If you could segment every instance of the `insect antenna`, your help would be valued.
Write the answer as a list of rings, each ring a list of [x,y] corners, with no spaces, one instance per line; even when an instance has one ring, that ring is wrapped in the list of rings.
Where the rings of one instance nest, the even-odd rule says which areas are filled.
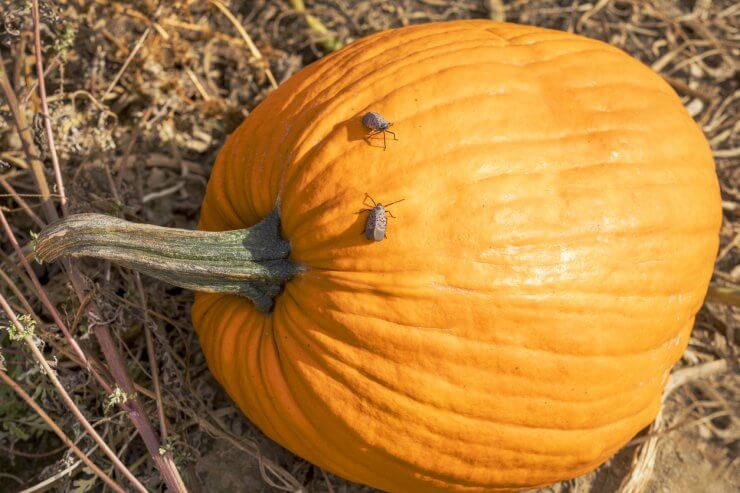
[[[384,207],[386,209],[390,206],[394,204],[398,203],[405,200],[405,198],[395,201],[388,204],[385,204]]]

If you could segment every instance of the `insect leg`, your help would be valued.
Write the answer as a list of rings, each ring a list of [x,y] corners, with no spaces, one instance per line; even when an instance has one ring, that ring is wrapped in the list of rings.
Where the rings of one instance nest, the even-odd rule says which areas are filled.
[[[371,138],[379,133],[377,130],[373,130],[366,134],[365,133],[364,139],[366,142],[370,143]]]
[[[386,132],[391,134],[393,136],[393,140],[398,140],[395,133],[393,131],[387,130],[386,131]]]
[[[387,208],[385,212],[391,217],[394,218],[396,218],[391,211],[388,211]]]
[[[367,193],[365,193],[365,200],[363,200],[363,206],[366,199],[369,198],[373,204],[373,206],[374,208],[377,204],[371,196]]]
[[[382,130],[372,130],[371,132],[365,135],[364,140],[369,144],[373,146],[374,146],[371,141],[371,137],[373,137],[379,134],[385,132]]]

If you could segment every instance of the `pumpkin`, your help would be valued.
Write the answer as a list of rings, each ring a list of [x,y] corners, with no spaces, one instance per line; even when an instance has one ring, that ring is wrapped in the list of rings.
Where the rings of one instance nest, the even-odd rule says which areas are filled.
[[[113,220],[94,231],[89,225],[100,217],[87,216],[58,224],[39,238],[39,256],[92,255],[116,260],[202,292],[196,295],[192,318],[211,371],[250,420],[274,440],[317,465],[350,480],[390,491],[510,491],[540,486],[584,474],[605,461],[655,418],[669,372],[684,350],[712,273],[721,219],[719,190],[709,145],[669,85],[641,63],[608,44],[561,32],[480,19],[406,27],[363,38],[303,69],[273,92],[226,141],[215,164],[202,208],[198,232],[176,234]],[[363,237],[365,193],[382,203],[398,200],[387,223],[387,239],[376,243]],[[372,110],[391,121],[398,140],[366,139],[362,116]],[[153,253],[159,241],[168,243],[158,261]]]

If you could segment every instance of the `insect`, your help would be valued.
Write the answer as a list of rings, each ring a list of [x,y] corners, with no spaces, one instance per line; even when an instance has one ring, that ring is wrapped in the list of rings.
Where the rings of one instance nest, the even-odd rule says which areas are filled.
[[[374,202],[374,199],[365,193],[365,200],[370,199],[374,207],[361,209],[356,213],[369,212],[364,228],[363,233],[368,240],[372,240],[378,242],[386,238],[387,220],[386,213],[391,217],[396,218],[391,212],[386,209],[390,206],[406,199],[398,200],[384,206],[383,204]]]
[[[365,137],[366,140],[375,135],[382,134],[383,136],[383,147],[386,151],[386,132],[392,135],[394,140],[398,140],[395,133],[389,130],[393,123],[389,122],[381,115],[375,112],[368,112],[363,116],[362,121],[364,126],[371,130]]]

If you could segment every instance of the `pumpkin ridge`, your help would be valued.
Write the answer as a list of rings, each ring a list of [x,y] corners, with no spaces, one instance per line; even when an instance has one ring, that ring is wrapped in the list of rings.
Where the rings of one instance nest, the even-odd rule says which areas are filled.
[[[269,322],[268,327],[261,330],[259,334],[253,336],[259,341],[255,343],[255,350],[257,359],[256,363],[259,370],[258,377],[261,381],[262,388],[269,394],[282,401],[277,397],[275,388],[276,384],[275,379],[290,390],[289,382],[286,376],[286,371],[284,363],[287,353],[282,352],[277,337],[274,315]],[[281,424],[283,417],[277,408],[271,403],[270,409],[263,410],[263,419],[267,421],[273,434],[282,442],[285,438]],[[275,378],[274,372],[270,371],[268,367],[268,357],[276,362],[280,374]],[[265,341],[274,349],[270,352],[265,348]],[[240,388],[248,388],[249,383],[245,381]],[[243,378],[247,378],[247,372],[242,372]],[[293,436],[294,440],[296,436],[300,438],[300,434]],[[291,391],[286,393],[290,395]]]
[[[504,303],[520,313],[537,312],[531,303],[536,302],[540,304],[546,301],[552,301],[552,306],[543,306],[543,311],[550,311],[554,313],[567,314],[575,317],[581,314],[588,305],[585,299],[582,304],[572,308],[567,305],[562,305],[562,299],[576,292],[572,290],[557,297],[553,296],[547,296],[550,292],[541,294],[519,293],[504,296],[494,292],[499,303]],[[439,327],[419,325],[419,323],[405,324],[386,318],[327,307],[327,312],[381,320],[386,322],[436,333],[443,330],[451,330]],[[672,339],[662,339],[651,345],[631,352],[621,353],[584,353],[580,351],[565,354],[598,357],[621,357],[642,354],[658,348],[662,345],[667,343]],[[635,313],[623,315],[623,310],[607,311],[605,307],[597,307],[603,310],[610,320],[617,319],[628,320],[635,317]],[[694,298],[693,292],[688,291],[685,293],[671,294],[660,296],[626,296],[623,298],[672,298],[677,296],[681,297]],[[403,293],[396,291],[388,291],[389,296],[399,296]],[[598,293],[603,298],[612,298],[615,296],[608,293]],[[527,349],[548,351],[540,347],[532,346]],[[485,342],[485,339],[475,339],[474,342]],[[492,295],[485,294],[485,298],[491,298]],[[659,315],[654,318],[658,320],[663,317]],[[407,291],[419,291],[412,288]],[[649,321],[648,314],[644,317]],[[516,302],[521,302],[521,305],[516,305]],[[645,325],[650,326],[646,320]],[[341,283],[335,283],[340,287]],[[697,295],[696,299],[701,300]],[[544,301],[543,298],[550,298]],[[584,293],[590,295],[593,293]]]
[[[417,111],[400,119],[396,119],[397,122],[412,126],[419,117],[458,106],[464,103],[475,101],[479,104],[481,99],[498,99],[515,96],[535,96],[540,95],[541,91],[526,90],[507,88],[507,90],[492,92],[490,90],[472,93],[451,100],[447,99],[442,103],[424,107],[421,111]],[[644,113],[648,105],[640,105],[635,107],[616,110],[610,110],[590,109],[593,115],[602,117],[633,113]],[[657,127],[650,130],[662,131],[682,127],[680,123],[673,122],[663,127]],[[458,65],[453,69],[468,68],[479,68],[482,64]],[[654,88],[652,90],[664,96],[675,97]],[[566,133],[554,135],[553,139],[563,136],[572,136]],[[506,143],[517,143],[516,139],[512,141],[504,140],[495,142]],[[607,130],[618,131],[623,127],[607,128]],[[630,130],[643,132],[642,128],[636,127]],[[571,134],[577,136],[584,135],[589,132]],[[477,120],[477,123],[486,123],[486,120]],[[602,86],[589,86],[589,88],[602,88]],[[395,93],[388,93],[386,100]],[[434,75],[446,73],[444,70]],[[642,91],[649,89],[637,87]],[[456,150],[465,151],[464,147]]]
[[[535,246],[540,244],[570,240],[582,241],[590,236],[623,236],[627,234],[641,236],[700,233],[715,229],[715,225],[695,226],[678,229],[674,228],[657,231],[652,227],[644,227],[640,229],[626,230],[621,233],[617,230],[609,232],[601,232],[597,235],[590,233],[573,237],[565,236],[549,239],[536,243],[534,239],[524,241],[520,244],[507,241],[497,248],[524,246]],[[527,173],[514,172],[494,175],[477,180],[465,185],[473,186],[481,182],[516,176],[554,176],[573,171],[580,171],[602,166],[639,166],[639,163],[627,163],[613,162],[611,163],[597,163],[554,170],[543,169]],[[339,213],[335,215],[321,214],[322,206],[332,202],[341,202],[341,199],[347,196],[349,192],[345,192],[315,206],[304,219],[322,219],[321,224],[326,225],[339,222],[345,219],[346,214]],[[301,248],[300,253],[303,257],[312,252],[325,250],[332,242],[330,237],[323,241],[315,241],[311,249]],[[312,221],[306,220],[290,231],[292,237],[299,237],[314,227]],[[519,203],[528,203],[532,201],[533,197],[521,197],[513,200],[486,203],[492,207],[504,205],[509,206]],[[700,188],[704,186],[700,183],[658,183],[650,185],[657,188],[669,187],[674,185],[689,188]],[[344,269],[327,269],[311,263],[311,269],[329,272],[352,272]],[[615,191],[635,189],[640,188],[627,186],[608,189]],[[499,265],[483,260],[472,260],[472,262]],[[579,192],[584,194],[591,189],[578,188]],[[596,245],[604,241],[595,239],[593,244]],[[413,256],[410,250],[406,256]],[[347,255],[351,257],[352,253],[348,251]],[[335,249],[332,254],[337,255]],[[339,256],[333,258],[343,258]],[[460,258],[447,256],[451,258]]]
[[[585,137],[618,132],[623,133],[632,131],[638,134],[644,134],[644,129],[630,129],[615,127],[575,134],[563,134],[545,138],[510,140],[505,141],[494,139],[472,143],[468,143],[462,146],[445,148],[445,151],[430,157],[435,160],[442,160],[457,154],[469,154],[472,149],[490,149],[492,145],[517,145],[549,142],[572,138],[580,139]],[[552,169],[545,169],[528,172],[511,172],[478,179],[470,184],[475,184],[493,178],[520,176],[526,175],[530,176],[555,175],[567,171],[582,170],[597,166],[622,164],[617,162],[601,162],[597,163]],[[341,154],[327,161],[326,165],[307,182],[302,184],[302,188],[310,188],[314,183],[326,178],[332,171],[334,166],[340,164],[345,155]],[[314,155],[322,150],[314,148],[298,160],[295,165],[298,169],[317,157]],[[314,210],[320,211],[324,210],[323,206],[331,202],[339,202],[341,198],[346,197],[348,193],[342,191],[343,195],[334,196],[315,206]],[[423,160],[418,160],[409,164],[406,169],[412,170],[426,162],[430,158],[425,156]],[[650,128],[651,131],[666,131],[677,126],[673,125],[663,128]],[[295,188],[296,184],[289,180],[283,187],[289,190]],[[611,190],[629,190],[629,187],[616,187]],[[305,178],[297,172],[293,175],[296,179]],[[674,183],[662,183],[655,186],[670,186]],[[309,228],[309,220],[302,223],[304,228]],[[295,236],[299,232],[295,230],[291,233]],[[625,163],[624,164],[638,165],[641,163]],[[532,198],[522,198],[521,202]],[[405,123],[411,124],[414,120],[410,120]],[[515,203],[513,201],[500,203]],[[583,189],[584,192],[591,189]],[[339,215],[337,219],[344,217]]]
[[[315,442],[309,443],[303,450],[295,447],[296,442],[292,441],[282,443],[296,454],[302,453],[313,457],[324,457],[323,462],[315,460],[313,462],[327,464],[326,468],[331,471],[335,463],[345,463],[349,470],[360,468],[366,474],[376,477],[383,477],[385,482],[392,482],[391,477],[385,475],[386,470],[372,470],[362,461],[353,460],[340,454],[328,456],[321,451],[322,446],[316,446]],[[286,386],[295,389],[289,397],[296,402],[300,400],[300,395],[306,393],[307,387],[303,385],[293,385],[286,367],[290,368],[297,375],[301,375],[295,369],[292,363],[293,357],[284,362],[280,361],[283,372],[282,381]],[[334,441],[339,433],[323,433],[320,426],[312,420],[309,414],[301,413],[302,417],[315,432],[317,437],[322,438],[324,443]],[[294,322],[289,321],[292,317],[290,309],[289,311],[284,305],[279,315],[289,322],[283,325],[289,328]],[[283,303],[287,303],[289,297],[295,304],[295,299],[290,290],[286,288]],[[286,347],[283,354],[295,353]],[[351,429],[345,426],[344,433],[351,433]],[[335,444],[340,447],[344,444],[340,442]],[[304,381],[300,377],[298,381]],[[310,451],[309,455],[304,451]],[[301,399],[309,402],[311,400]]]
[[[507,260],[496,261],[487,259],[484,255],[490,256],[492,251],[505,250],[506,246],[498,248],[492,248],[480,253],[479,258],[471,258],[457,255],[445,254],[440,254],[436,257],[456,260],[468,264],[499,267],[507,267],[511,265],[511,261]],[[657,293],[619,294],[619,298],[659,298],[690,294],[692,291],[669,291]],[[496,291],[486,291],[447,284],[436,283],[434,287],[453,290],[473,294],[488,294],[507,295]],[[359,268],[354,270],[335,268],[328,268],[312,265],[310,270],[322,274],[339,274],[357,272],[368,272],[366,268]],[[554,268],[564,266],[563,260],[554,260],[550,262],[520,263],[519,267],[544,268]],[[566,294],[582,294],[614,297],[615,293],[611,291],[571,291]],[[388,257],[396,261],[413,258],[422,251],[409,251],[404,254],[393,255]],[[552,294],[550,290],[543,292],[520,292],[521,295],[538,296]],[[634,265],[640,265],[648,263],[667,262],[662,259],[637,261]],[[374,270],[369,273],[376,274],[398,273],[399,271],[395,270]],[[404,270],[403,274],[422,274],[421,270],[410,271]],[[670,230],[665,230],[653,236],[665,236]],[[599,246],[600,241],[596,240],[589,246]],[[512,286],[501,285],[502,289],[510,290]],[[685,231],[674,231],[678,235],[684,235]],[[343,281],[342,279],[332,277],[332,281]],[[305,253],[314,250],[305,250],[301,253]],[[711,228],[702,228],[702,232]],[[408,287],[418,287],[424,285],[416,285]],[[351,257],[352,251],[346,254]],[[353,285],[345,283],[348,287]],[[362,286],[368,286],[365,282]]]
[[[556,244],[562,247],[568,247],[576,243],[580,243],[586,240],[594,240],[589,245],[597,246],[601,243],[619,238],[625,239],[630,238],[642,238],[650,236],[657,236],[652,226],[646,226],[630,230],[614,230],[596,233],[591,232],[544,238],[522,238],[518,240],[514,238],[501,238],[501,243],[489,245],[491,249],[499,250],[509,248],[533,247]],[[302,262],[310,266],[310,270],[328,273],[351,273],[368,272],[366,267],[354,269],[334,266],[329,268],[320,266],[320,258],[305,259],[307,253],[325,250],[329,243],[328,239],[326,243],[317,243],[315,248],[300,250]],[[662,230],[659,236],[682,236],[713,231],[717,228],[714,224],[681,228],[673,228]],[[355,259],[354,251],[333,250],[331,260]],[[398,259],[413,258],[421,252],[409,250],[407,254],[399,255],[386,254],[386,258]],[[397,271],[381,270],[375,270],[371,273],[379,274]],[[499,265],[480,260],[480,262],[489,265]],[[336,219],[338,223],[341,216]],[[414,271],[403,271],[409,273]],[[297,236],[294,232],[293,236]]]
[[[314,63],[327,65],[327,70],[338,74],[333,78],[321,78],[317,74],[315,80],[322,80],[326,87],[318,93],[311,96],[311,101],[325,101],[334,98],[339,90],[336,82],[346,79],[348,71],[356,67],[359,58],[361,62],[372,58],[373,53],[368,50],[369,46],[364,46],[362,50],[355,50],[351,53],[346,50],[338,50],[337,55],[347,53],[345,63],[340,63],[332,66],[323,59]],[[285,107],[293,109],[292,104],[298,104],[303,111],[315,109],[315,106],[310,104],[307,93],[311,90],[312,81],[302,80],[305,86],[301,91],[294,93],[293,98]],[[468,31],[468,28],[422,36],[408,41],[408,45],[417,42],[427,44],[430,38],[440,38],[441,44],[428,48],[430,52],[439,47],[448,45],[446,36]],[[380,44],[387,38],[379,36],[373,36],[364,39],[372,40]],[[359,74],[352,82],[362,81],[365,77]],[[297,99],[301,93],[306,97],[302,102]],[[367,73],[372,73],[372,69],[368,69]],[[278,119],[284,115],[278,114]],[[379,50],[379,54],[385,50]]]
[[[563,36],[562,31],[543,28],[541,31],[529,30],[522,30],[522,34],[517,35],[509,38],[504,37],[511,46],[534,46],[542,44],[547,44],[561,41],[572,42],[574,41],[574,37],[569,36]],[[532,43],[520,43],[518,40],[525,37],[534,37],[538,39]],[[495,32],[497,31],[495,27],[487,27],[482,29],[497,36],[503,36]],[[595,40],[578,35],[574,36],[579,40],[584,40],[595,41]],[[544,38],[544,34],[552,35],[558,37],[541,39]]]
[[[314,122],[320,123],[322,114],[330,112],[335,109],[334,106],[341,106],[344,101],[337,98],[343,94],[354,94],[353,88],[357,85],[363,85],[381,82],[388,79],[393,79],[397,74],[406,70],[411,66],[436,60],[444,60],[451,55],[460,55],[471,50],[465,49],[459,49],[457,44],[456,48],[447,52],[441,52],[434,48],[419,51],[414,54],[433,53],[433,56],[420,60],[415,60],[405,65],[394,64],[392,60],[379,68],[374,68],[372,72],[375,77],[371,79],[360,77],[347,84],[340,90],[333,94],[331,101],[306,108],[310,110],[315,110],[320,106],[324,106],[313,118]],[[549,59],[540,59],[526,64],[517,64],[509,62],[495,61],[480,63],[454,65],[440,72],[450,72],[462,68],[478,68],[482,66],[504,66],[516,68],[523,68],[542,63],[548,63],[570,55],[579,55],[592,52],[608,53],[614,55],[618,53],[602,50],[587,50],[562,53]],[[416,84],[430,76],[437,75],[440,71],[428,73],[425,77],[418,78],[400,86],[395,86],[395,90],[385,95],[384,100],[400,91]],[[303,132],[303,136],[310,136],[323,141],[325,135],[316,138],[315,128],[309,127]],[[474,47],[486,52],[491,48],[499,48],[499,46],[487,46],[478,44]],[[382,68],[392,66],[395,70],[389,73],[382,73]],[[298,147],[305,145],[305,141],[299,141]],[[331,131],[326,133],[331,136]]]
[[[416,428],[417,424],[413,421],[409,422],[407,426],[392,426],[389,421],[385,420],[383,422],[386,427],[390,427],[394,429],[394,435],[401,436],[408,436],[418,443],[419,438],[418,434],[410,435],[403,432],[409,432],[409,428]],[[415,467],[420,465],[413,462],[409,462],[383,447],[383,442],[375,443],[369,442],[373,445],[382,449],[382,453],[390,455],[394,461],[406,463]],[[559,457],[558,466],[570,468],[570,466],[566,466],[561,465],[562,457],[569,457],[572,455],[561,455],[553,456],[552,454],[533,452],[524,452],[529,456],[538,456],[550,458]],[[398,416],[383,402],[379,402],[375,409],[385,414],[392,416]],[[616,425],[627,419],[636,417],[648,411],[650,406],[647,406],[633,415],[628,416],[606,426]],[[461,456],[454,455],[443,450],[435,450],[436,453],[454,460],[454,461],[466,459]],[[488,445],[488,442],[474,443],[456,435],[454,438],[457,442],[462,441],[469,445]],[[515,453],[521,453],[524,451],[520,448],[514,448],[510,450],[497,443],[497,450],[506,450]],[[528,426],[512,425],[516,429],[526,428],[532,430],[537,430],[552,431],[554,430]],[[309,392],[313,395],[316,395],[314,391],[305,385],[295,387],[301,389],[302,393]],[[356,387],[340,380],[334,379],[334,381],[350,390]],[[639,420],[644,423],[639,426],[633,426],[636,432],[649,422],[650,418]],[[434,477],[438,477],[443,480],[451,475],[444,473],[434,474]],[[486,424],[502,425],[502,423],[494,421],[486,421]],[[294,367],[292,360],[285,361],[289,366]],[[339,415],[332,413],[334,417],[344,421]],[[455,482],[467,483],[467,481],[461,481],[456,477]],[[294,369],[296,375],[301,375],[297,369]],[[495,460],[499,463],[503,460],[499,457]],[[374,399],[374,394],[369,394],[370,399]],[[444,435],[436,435],[437,438],[444,438]],[[609,448],[618,448],[622,445],[617,445]],[[567,434],[569,430],[555,430],[558,431],[563,431]],[[620,438],[622,444],[627,440]],[[345,403],[346,407],[351,404]],[[575,453],[571,457],[576,457]],[[503,424],[505,426],[509,424]]]
[[[566,41],[574,39],[585,40],[593,42],[599,41],[585,36],[568,33],[555,29],[537,27],[532,30],[532,26],[522,25],[526,29],[521,29],[511,37],[507,38],[510,43],[520,45],[528,46],[530,43],[520,43],[519,40],[526,37],[535,38],[535,43],[546,43],[551,42]],[[491,26],[483,28],[486,30],[499,30],[499,26]],[[501,23],[505,25],[509,23]]]
[[[393,454],[389,450],[381,448],[381,450],[375,449],[375,453],[381,453],[397,463],[405,463],[412,466],[416,466],[416,464],[408,462],[404,459]],[[296,390],[296,394],[300,393],[304,394],[308,393],[313,396],[317,396],[314,392],[309,390],[306,386],[299,385],[294,387],[301,390]],[[440,475],[434,475],[443,481],[450,476],[443,473],[438,474]],[[335,468],[331,467],[332,462],[330,462],[322,466],[331,471]],[[453,455],[442,452],[442,454],[452,459],[458,459],[458,457]],[[341,421],[345,429],[350,429],[349,425],[347,422]],[[311,447],[307,450],[312,450],[311,454],[308,454],[309,456],[313,454],[314,447]],[[312,461],[321,464],[323,463],[312,458]],[[372,475],[377,475],[379,471],[372,471]],[[293,366],[289,360],[288,365]],[[328,436],[326,440],[327,442],[330,438]],[[331,409],[326,411],[331,413]],[[431,475],[427,475],[427,477],[432,477]],[[477,485],[477,483],[470,483]],[[335,415],[336,418],[340,417]],[[373,443],[372,445],[377,445]]]
[[[556,356],[562,359],[622,359],[626,357],[635,357],[658,352],[662,349],[675,343],[679,336],[675,336],[659,341],[654,345],[634,352],[612,353],[586,353],[580,352],[570,353],[558,350],[529,346],[501,341],[481,339],[476,339],[457,334],[450,334],[453,338],[467,342],[494,348],[513,348],[523,352],[534,353]],[[332,308],[323,308],[327,312],[334,312],[351,317],[374,319],[404,328],[412,328],[419,329],[419,324],[411,325],[367,314],[352,313],[344,309],[340,311]],[[449,331],[439,332],[445,329],[434,327],[423,327],[422,330],[442,336],[448,335]],[[319,315],[314,311],[314,316]],[[305,312],[310,312],[304,309]]]
[[[311,105],[303,109],[310,111],[316,110],[320,106],[330,104],[328,108],[322,108],[313,120],[320,123],[322,113],[332,110],[331,103],[342,104],[336,100],[343,93],[353,93],[352,88],[357,85],[365,85],[391,78],[398,73],[404,71],[410,66],[414,66],[420,63],[428,63],[433,60],[444,59],[451,55],[465,53],[468,49],[459,49],[459,43],[448,52],[439,52],[436,46],[414,52],[413,56],[432,52],[433,56],[419,60],[413,60],[405,65],[399,65],[392,60],[388,62],[379,68],[375,67],[372,70],[373,78],[361,76],[345,83],[343,88],[332,94],[331,101],[315,105]],[[502,65],[514,67],[524,67],[541,62],[548,62],[562,56],[581,53],[580,51],[561,54],[551,59],[537,60],[527,64],[514,64],[506,62],[489,62],[490,65]],[[494,48],[506,48],[501,46],[488,46],[479,44],[474,47],[485,51]],[[315,128],[310,127],[303,132],[303,136],[315,136]],[[388,66],[393,66],[396,70],[386,74],[382,74],[382,69]],[[624,54],[619,51],[601,49],[596,51],[612,54]],[[468,66],[475,68],[476,64],[457,65],[449,69]],[[592,41],[586,38],[579,38],[579,43],[588,43]],[[401,88],[418,82],[424,78],[415,80]],[[353,69],[368,61],[362,60]],[[304,145],[305,141],[299,141],[298,147]],[[313,98],[316,100],[321,99],[321,94]],[[334,84],[327,84],[327,88],[332,88]],[[471,38],[470,44],[478,40]]]
[[[313,144],[298,160],[293,166],[283,166],[279,173],[281,186],[279,195],[282,196],[286,188],[291,189],[288,185],[292,176],[300,175],[301,165],[304,160],[314,156],[316,152],[321,152]],[[315,114],[313,119],[316,123],[311,127],[307,128],[302,132],[303,138],[299,138],[298,148],[306,145],[306,138],[312,138],[319,142],[326,138],[327,135],[332,135],[344,122],[340,122],[321,136],[317,136],[315,126],[319,124],[322,120],[321,115],[331,110],[333,106],[331,105],[318,110],[318,114]],[[340,91],[334,94],[334,100],[335,102],[341,93],[352,93],[353,82],[350,82]],[[388,99],[391,95],[408,86],[418,83],[422,79],[417,79],[388,94],[384,99]],[[614,55],[624,54],[618,51],[607,50],[602,49],[596,51],[608,53]],[[453,70],[466,65],[456,65],[448,70]],[[556,58],[574,53],[573,51],[567,53],[558,55]],[[362,83],[366,84],[372,81],[361,80],[356,83]],[[546,62],[551,60],[539,60],[531,63]],[[376,78],[380,77],[380,71],[376,69],[374,74],[379,74]],[[443,58],[445,55],[434,55],[438,58]],[[334,105],[341,105],[341,100]],[[315,110],[313,106],[309,110],[311,111]],[[385,65],[392,65],[391,61]],[[295,169],[292,173],[290,168]],[[585,38],[581,41],[587,42]],[[388,77],[393,74],[385,76]],[[286,172],[288,175],[286,179]]]
[[[587,428],[548,428],[515,423],[509,423],[496,420],[484,420],[470,417],[463,414],[458,415],[461,421],[469,420],[497,427],[512,428],[518,432],[524,429],[539,432],[562,432],[566,437],[574,431],[602,431],[620,426],[627,421],[633,421],[650,410],[652,401],[646,405],[641,407],[634,413],[603,425]],[[490,440],[477,441],[454,435],[442,433],[429,427],[421,427],[414,422],[407,427],[402,425],[390,426],[389,421],[384,420],[384,425],[392,430],[393,435],[406,436],[419,442],[419,429],[429,432],[428,437],[433,440],[443,441],[447,439],[453,439],[457,442],[461,442],[468,446],[483,448],[490,445]],[[521,447],[505,446],[498,442],[496,448],[497,452],[509,452],[512,458],[521,453],[543,459],[555,459],[562,461],[569,459],[575,459],[581,456],[577,449],[568,453],[556,453],[542,452]],[[442,451],[435,451],[450,458],[454,458],[471,465],[476,464],[478,459],[472,457],[466,458]],[[385,403],[374,402],[376,409],[388,416],[399,417]],[[501,456],[507,454],[501,454],[495,458],[496,464],[517,464],[516,458],[508,461]],[[629,426],[637,432],[650,422],[650,417],[638,419],[643,424]],[[608,450],[619,448],[628,440],[620,439],[609,445]],[[389,451],[385,451],[395,460],[419,467],[416,463],[406,461]],[[443,414],[441,409],[433,406],[424,406]],[[588,463],[593,459],[582,459],[577,462]],[[433,444],[428,443],[424,446],[435,448]],[[420,402],[409,399],[417,406]],[[460,414],[450,410],[447,414]],[[348,384],[336,381],[347,388]],[[508,470],[514,467],[504,465]],[[573,466],[565,465],[568,469]],[[447,475],[445,472],[439,475]]]
[[[590,89],[608,89],[613,90],[622,89],[633,89],[640,92],[649,92],[669,98],[671,99],[665,103],[671,103],[675,101],[676,95],[675,93],[656,84],[644,85],[622,81],[612,81],[614,82],[601,83],[594,85],[590,84],[578,85],[564,85],[563,88],[570,90],[584,92]],[[651,104],[641,104],[632,108],[628,108],[632,111],[644,111],[655,105]],[[680,126],[673,122],[675,126]],[[610,109],[609,113],[614,112]]]
[[[225,175],[226,169],[225,163],[229,162],[235,159],[234,154],[235,140],[232,134],[225,142],[214,166],[208,183],[204,200],[204,204],[211,205],[209,198],[215,196],[220,197],[212,207],[201,207],[201,218],[198,225],[199,229],[203,229],[203,211],[207,211],[212,214],[216,214],[230,227],[224,228],[218,228],[219,231],[248,227],[251,221],[244,219],[242,210],[231,200],[232,194],[229,190],[228,185],[229,181]],[[214,222],[211,218],[208,225]]]
[[[641,135],[645,132],[645,128],[627,128],[616,126],[607,128],[578,133],[563,133],[545,137],[539,136],[535,138],[517,138],[506,140],[493,139],[475,142],[474,144],[467,143],[463,146],[450,146],[441,153],[431,156],[425,156],[423,160],[418,160],[409,164],[406,169],[413,169],[422,164],[430,158],[434,160],[442,160],[457,153],[466,154],[473,149],[489,149],[493,145],[506,145],[539,144],[547,142],[555,142],[567,139],[579,139],[614,133],[622,133],[632,132]],[[527,173],[513,172],[494,176],[516,176],[527,175],[534,176],[547,174],[548,171],[554,175],[563,171],[587,169],[597,164],[547,170],[539,170]],[[309,187],[316,181],[323,178],[332,171],[333,166],[342,162],[343,154],[330,159],[322,169],[302,187]],[[322,150],[313,148],[296,162],[295,166],[298,170],[308,161],[315,158],[315,154]],[[654,132],[668,132],[680,125],[673,123],[667,126],[649,128]],[[292,189],[295,185],[291,180],[284,184],[287,189]],[[431,113],[444,107],[430,107],[427,111]],[[409,117],[405,122],[411,126],[414,121],[413,117]],[[454,100],[449,106],[459,104],[460,100]],[[461,99],[473,98],[479,95],[474,94]],[[303,177],[297,172],[293,175],[298,179]],[[615,187],[614,190],[630,189],[625,187]],[[341,122],[333,130],[343,125]],[[510,93],[502,93],[501,96],[506,96]],[[335,132],[328,132],[327,136],[331,135]],[[322,209],[318,204],[315,209]],[[413,114],[416,116],[424,112]],[[332,197],[334,201],[339,197]]]
[[[497,396],[510,397],[525,400],[546,400],[565,404],[598,403],[612,399],[621,399],[623,395],[635,391],[630,387],[616,392],[607,387],[597,398],[581,399],[567,399],[548,394],[536,394],[532,396],[521,394],[496,391]],[[404,364],[396,359],[384,357],[377,352],[341,338],[324,331],[318,331],[323,338],[342,345],[348,346],[360,353],[365,353],[381,361],[395,365]],[[332,346],[318,337],[308,339],[304,336],[294,335],[301,333],[297,331],[290,331],[291,335],[306,342],[319,346],[334,360],[346,366],[351,367],[350,363],[339,356],[338,352],[332,351]],[[479,370],[488,376],[510,377],[514,380],[521,380],[525,382],[539,381],[543,379],[515,373],[492,370]],[[634,356],[641,356],[648,353],[656,353],[668,346],[675,344],[675,338],[653,349]],[[380,377],[369,374],[365,375],[367,370],[363,370],[363,375],[373,379],[385,386],[393,385],[391,381],[381,381]],[[459,389],[464,383],[446,379],[441,375],[437,375],[451,387]],[[431,375],[432,369],[422,366],[406,367]],[[487,390],[475,388],[465,385],[466,391],[481,394],[486,394]],[[556,356],[574,356],[580,359],[594,357],[590,355],[575,355],[567,354],[556,354]],[[593,429],[589,427],[581,428],[575,427],[571,428],[547,428],[550,429],[577,430]],[[458,367],[465,370],[465,365],[457,365],[452,361],[447,363],[448,367]],[[481,420],[487,420],[482,416],[470,414],[470,417]],[[600,394],[592,391],[595,387],[591,385],[589,395]],[[447,409],[456,414],[457,410]],[[534,428],[543,428],[536,426],[530,426]],[[414,396],[406,395],[413,399]]]
[[[392,78],[400,72],[404,72],[411,66],[415,66],[421,63],[426,63],[434,59],[444,59],[446,56],[463,53],[467,50],[458,49],[457,44],[455,49],[440,53],[436,46],[416,52],[415,54],[432,53],[432,57],[408,63],[408,66],[399,67],[391,61],[381,67],[371,71],[374,77],[370,79],[359,77],[332,95],[330,100],[310,106],[303,110],[312,113],[313,125],[302,127],[296,146],[298,148],[308,147],[307,139],[311,138],[321,143],[328,135],[332,135],[341,126],[346,122],[339,123],[321,135],[317,135],[315,127],[323,121],[322,115],[334,111],[336,106],[341,106],[344,101],[338,99],[342,94],[351,95],[355,93],[352,88],[378,82],[375,80],[380,78],[380,71],[387,66],[392,66],[397,69],[381,79]],[[300,157],[294,166],[299,169],[300,163],[306,156]],[[424,78],[412,81],[404,87],[417,83]],[[309,146],[309,150],[303,151],[308,155],[315,146]],[[476,65],[466,65],[472,68]]]
[[[372,384],[376,385],[400,398],[405,399],[414,407],[420,407],[444,415],[487,425],[519,429],[524,428],[535,430],[562,432],[567,433],[573,431],[592,431],[609,429],[617,426],[644,412],[653,398],[654,391],[645,397],[649,400],[648,404],[640,404],[636,410],[626,410],[624,415],[619,415],[607,422],[586,426],[571,426],[567,427],[553,426],[543,426],[519,422],[509,421],[499,418],[488,418],[459,409],[445,408],[441,407],[436,403],[425,401],[395,386],[389,381],[385,381],[377,377],[336,358],[331,353],[326,353],[317,360],[323,363],[331,360],[343,366],[350,372]],[[489,440],[479,441],[469,439],[456,435],[446,434],[428,427],[423,428],[439,438],[448,438],[471,445],[484,446],[489,444]],[[532,455],[551,457],[573,457],[574,453],[567,453],[559,454],[535,451],[520,447],[508,447],[498,444],[496,449],[514,452],[525,452]],[[388,404],[384,401],[370,397],[370,402],[375,404],[374,408],[385,410],[392,416],[401,416],[392,411]],[[334,375],[334,380],[350,390],[358,387],[345,379],[336,376],[341,374],[337,370],[327,372]],[[566,408],[568,404],[582,404],[584,401],[561,401]],[[527,401],[526,397],[513,396],[505,395],[513,399]],[[656,379],[657,383],[655,387],[663,388],[665,384]],[[538,400],[556,401],[548,398]],[[394,399],[393,403],[398,405],[398,399]],[[460,386],[453,386],[458,391]],[[330,368],[331,364],[325,367]]]

